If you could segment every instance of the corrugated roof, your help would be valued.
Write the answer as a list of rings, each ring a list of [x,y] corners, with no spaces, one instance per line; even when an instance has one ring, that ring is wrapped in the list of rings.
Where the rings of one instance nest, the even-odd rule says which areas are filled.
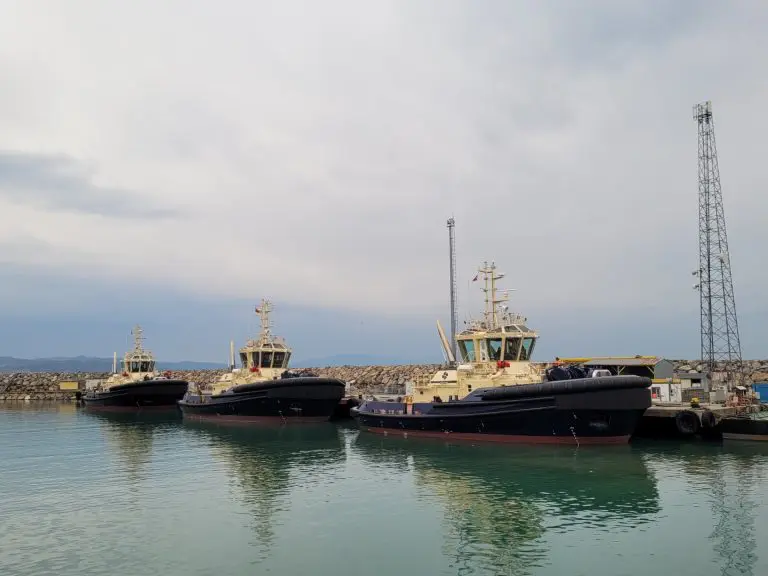
[[[632,357],[628,357],[624,358],[620,357],[605,357],[603,358],[592,358],[585,362],[584,363],[585,366],[654,366],[663,360],[663,358],[655,357],[642,357],[638,358]]]

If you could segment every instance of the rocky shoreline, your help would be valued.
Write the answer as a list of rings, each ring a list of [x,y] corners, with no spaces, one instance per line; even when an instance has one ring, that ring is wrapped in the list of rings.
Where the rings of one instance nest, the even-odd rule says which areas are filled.
[[[352,394],[380,393],[385,394],[403,394],[406,383],[432,374],[442,367],[437,364],[418,365],[370,366],[341,366],[306,369],[302,370],[326,377],[337,378],[350,383]],[[59,401],[71,399],[73,393],[59,390],[59,382],[103,379],[108,377],[109,373],[47,373],[8,373],[0,374],[0,401]],[[212,382],[226,370],[171,371],[172,377],[204,384]],[[768,360],[750,360],[744,362],[747,375],[754,382],[768,382]],[[678,372],[703,371],[705,366],[698,361],[671,360]]]

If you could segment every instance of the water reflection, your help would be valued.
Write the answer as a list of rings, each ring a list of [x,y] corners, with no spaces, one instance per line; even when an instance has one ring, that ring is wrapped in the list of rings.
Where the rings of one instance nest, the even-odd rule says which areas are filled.
[[[129,484],[134,486],[147,478],[147,468],[152,458],[153,452],[153,440],[154,436],[178,427],[177,420],[171,416],[141,412],[133,413],[109,412],[95,413],[82,413],[85,417],[99,422],[102,434],[110,448],[108,452],[110,458],[114,458],[118,469],[125,473],[126,480]]]
[[[275,528],[279,523],[278,516],[291,510],[292,495],[307,485],[333,474],[339,465],[344,463],[346,456],[342,437],[334,425],[327,424],[287,426],[245,427],[198,422],[185,421],[184,428],[192,431],[210,446],[213,457],[227,466],[232,472],[232,493],[250,510],[249,523],[257,541],[251,542],[261,561],[267,557],[275,538]]]
[[[755,519],[761,489],[768,474],[768,444],[756,442],[727,442],[721,445],[694,443],[661,442],[643,446],[647,458],[666,473],[676,470],[685,470],[685,478],[691,491],[700,495],[700,502],[711,509],[713,528],[709,536],[719,560],[720,575],[725,576],[755,576],[755,563],[758,559],[755,532]]]
[[[382,438],[362,433],[356,437],[353,450],[368,462],[412,470],[415,481],[425,497],[438,500],[444,509],[448,529],[443,552],[453,559],[453,567],[461,574],[468,574],[482,568],[505,574],[528,575],[544,562],[549,553],[541,538],[549,532],[590,531],[626,531],[652,521],[660,508],[656,481],[644,462],[642,453],[629,447],[581,450],[554,447],[462,446],[454,446],[394,438]]]
[[[78,409],[75,403],[71,402],[47,401],[0,401],[0,412],[18,413],[22,412],[26,412],[34,414],[42,412],[53,412],[71,415],[74,415]]]

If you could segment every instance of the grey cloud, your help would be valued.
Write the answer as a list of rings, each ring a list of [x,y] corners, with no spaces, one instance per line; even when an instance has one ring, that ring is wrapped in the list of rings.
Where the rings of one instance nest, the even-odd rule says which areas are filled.
[[[697,30],[702,24],[719,16],[723,7],[710,0],[683,0],[676,2],[667,2],[663,0],[616,2],[608,0],[594,0],[590,2],[568,3],[555,3],[558,14],[554,22],[553,31],[560,35],[561,55],[588,67],[603,67],[612,63],[622,65],[621,57],[636,51],[663,50],[671,43]]]
[[[137,0],[115,20],[106,1],[84,9],[69,8],[78,25],[61,26],[58,34],[38,29],[39,8],[0,19],[0,51],[21,70],[43,45],[61,56],[49,81],[28,82],[35,98],[13,98],[17,106],[34,110],[3,122],[2,146],[10,150],[33,145],[77,149],[147,181],[173,182],[163,193],[184,192],[183,202],[202,217],[172,224],[183,243],[142,250],[142,259],[218,272],[227,282],[168,273],[161,280],[204,293],[245,293],[255,290],[297,301],[392,311],[446,309],[445,217],[456,215],[462,312],[483,302],[469,281],[481,259],[496,259],[517,291],[512,304],[555,331],[560,310],[593,305],[599,311],[576,331],[587,342],[613,317],[624,315],[629,335],[643,315],[638,306],[654,304],[662,310],[657,329],[667,334],[677,311],[693,305],[691,338],[696,341],[696,302],[688,271],[696,262],[696,134],[689,108],[700,99],[714,100],[724,189],[739,310],[764,306],[758,289],[768,281],[757,247],[768,243],[764,225],[766,177],[760,169],[765,118],[754,114],[767,95],[759,71],[766,57],[766,9],[759,3],[556,1],[324,2],[274,3],[267,9],[246,1],[211,4],[168,0],[147,19]],[[118,253],[126,229],[114,226],[99,254]],[[126,30],[142,36],[139,44],[104,42]],[[89,246],[88,230],[71,231],[72,246]],[[167,22],[177,22],[181,11],[186,15],[168,43]],[[80,89],[83,79],[99,78],[90,92]],[[275,243],[280,249],[254,254],[253,249]],[[141,229],[145,240],[152,238],[152,223]]]
[[[138,197],[134,191],[97,185],[93,181],[93,171],[86,164],[66,155],[50,155],[8,151],[0,151],[0,196],[17,203],[33,204],[56,210],[70,211],[119,218],[163,218],[175,215],[176,211],[156,206],[153,201]]]

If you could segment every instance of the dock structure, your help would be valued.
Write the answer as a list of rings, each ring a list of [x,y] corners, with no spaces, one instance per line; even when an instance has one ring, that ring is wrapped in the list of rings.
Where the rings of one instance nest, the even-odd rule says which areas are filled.
[[[695,407],[681,403],[654,403],[643,415],[633,436],[643,438],[682,438],[698,436],[707,437],[713,437],[718,435],[718,425],[723,418],[736,416],[739,410],[737,407],[718,404],[699,404]]]

